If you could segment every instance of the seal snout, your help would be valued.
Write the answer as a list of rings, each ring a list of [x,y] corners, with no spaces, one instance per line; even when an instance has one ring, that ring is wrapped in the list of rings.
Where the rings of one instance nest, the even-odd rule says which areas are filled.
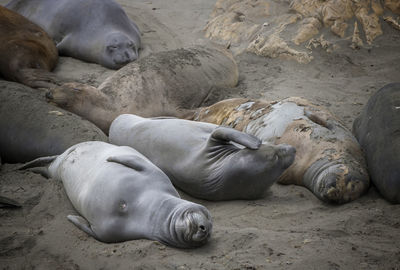
[[[294,161],[296,153],[296,151],[295,147],[292,146],[287,144],[282,144],[277,146],[280,148],[277,150],[277,154],[278,156],[282,161],[283,166],[284,168],[288,168]]]
[[[336,164],[333,162],[329,162],[319,168],[315,173],[314,180],[315,178],[315,192],[322,200],[330,202],[343,203],[351,201],[361,196],[367,189],[369,185],[368,179],[366,179],[358,172],[353,170],[344,164]]]
[[[185,217],[187,228],[186,232],[184,237],[188,244],[192,246],[199,246],[205,244],[209,238],[211,234],[212,229],[212,225],[211,218],[208,212],[207,213],[199,209],[193,209],[186,212]]]

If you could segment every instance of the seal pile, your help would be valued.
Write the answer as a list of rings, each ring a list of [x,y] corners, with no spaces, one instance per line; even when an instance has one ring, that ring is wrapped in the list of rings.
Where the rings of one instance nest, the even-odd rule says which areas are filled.
[[[201,107],[214,90],[236,86],[238,79],[238,68],[232,56],[225,49],[200,46],[157,53],[137,60],[141,43],[139,28],[113,0],[88,1],[12,0],[7,7],[25,16],[40,26],[35,25],[1,6],[2,19],[11,17],[33,29],[27,36],[37,35],[45,37],[46,51],[52,53],[43,58],[33,50],[21,50],[25,56],[12,56],[23,63],[22,59],[34,59],[20,70],[0,69],[4,77],[36,88],[48,87],[47,82],[53,83],[50,71],[55,67],[58,53],[119,70],[97,88],[76,82],[65,83],[58,81],[47,94],[47,98],[66,110],[47,104],[41,94],[18,84],[1,82],[0,117],[0,154],[5,162],[28,162],[20,169],[28,169],[62,182],[68,197],[79,215],[68,215],[68,221],[101,242],[117,242],[145,238],[182,248],[196,247],[206,244],[212,232],[212,216],[204,206],[181,199],[175,186],[195,197],[208,200],[256,199],[263,197],[270,186],[275,182],[305,186],[321,200],[333,203],[345,203],[359,198],[370,187],[367,167],[360,145],[350,131],[325,109],[300,98],[291,98],[274,102],[262,100],[234,99],[224,100],[207,107]],[[393,121],[397,118],[399,84],[392,84],[385,87],[372,97],[362,115],[354,124],[354,131],[366,153],[373,182],[388,200],[399,204],[400,195],[397,147],[398,124],[391,129],[386,121]],[[395,147],[379,140],[383,135],[392,136]],[[18,206],[16,202],[0,196],[0,203]],[[86,15],[86,10],[95,8],[102,16]],[[29,39],[25,34],[17,37],[18,45]],[[14,58],[1,63],[0,68],[12,62]],[[56,46],[40,27],[44,29],[55,42]],[[0,31],[4,31],[4,22],[0,27]],[[106,143],[108,131],[110,144]],[[391,107],[385,107],[390,100]],[[87,118],[91,123],[77,116]]]

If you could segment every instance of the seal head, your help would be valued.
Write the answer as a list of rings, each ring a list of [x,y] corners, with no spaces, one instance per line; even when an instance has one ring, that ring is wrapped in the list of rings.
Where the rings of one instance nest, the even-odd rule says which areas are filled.
[[[187,246],[193,247],[197,247],[203,245],[207,242],[210,237],[212,229],[212,223],[210,215],[208,211],[202,207],[191,207],[179,213],[179,214],[174,225],[176,234],[178,239]]]
[[[119,32],[113,32],[107,35],[105,44],[103,49],[102,58],[99,63],[107,68],[116,69],[120,68],[130,62],[135,61],[138,57],[138,51],[139,49],[138,42],[131,39],[123,33]]]

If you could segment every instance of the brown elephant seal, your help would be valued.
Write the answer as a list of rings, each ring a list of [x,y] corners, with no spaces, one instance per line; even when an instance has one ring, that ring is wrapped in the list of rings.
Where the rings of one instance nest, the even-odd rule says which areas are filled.
[[[12,163],[16,163],[25,162],[41,156],[55,155],[60,154],[73,145],[80,142],[91,140],[96,140],[107,141],[107,138],[103,132],[93,124],[82,118],[48,103],[44,99],[43,95],[36,91],[23,85],[11,82],[0,81],[0,152],[3,162]]]
[[[365,153],[369,172],[372,181],[384,198],[393,203],[400,203],[400,83],[392,83],[385,86],[379,90],[371,97],[359,116],[354,122],[353,127],[353,131]]]
[[[141,45],[141,41],[139,29],[136,25],[126,14],[120,5],[112,0],[13,0],[5,6],[19,13],[41,26],[56,42],[60,55],[70,56],[88,62],[97,63],[108,68],[117,69],[138,58],[138,52]]]
[[[111,122],[119,115],[125,113],[137,114],[144,117],[167,115],[168,116],[179,116],[182,111],[199,107],[209,96],[215,90],[226,87],[234,87],[238,81],[238,68],[230,54],[225,50],[216,48],[195,46],[197,47],[155,53],[131,63],[119,70],[112,76],[107,79],[97,88],[91,86],[75,83],[70,83],[54,89],[48,96],[52,101],[62,107],[91,121],[107,133]]]
[[[305,186],[319,198],[324,201],[338,203],[346,203],[359,197],[369,188],[369,179],[364,158],[360,147],[354,136],[331,114],[321,107],[314,105],[302,98],[288,98],[278,102],[270,102],[262,100],[236,99],[230,99],[219,102],[209,107],[201,108],[190,114],[185,118],[193,120],[209,122],[214,124],[228,126],[258,137],[264,142],[279,144],[285,143],[296,147],[296,157],[294,163],[279,177],[279,183]]]
[[[40,158],[24,165],[21,169],[47,165],[48,166],[39,171],[44,175],[63,182],[66,193],[72,204],[81,216],[69,215],[68,219],[79,228],[100,241],[105,242],[119,242],[137,239],[149,239],[158,241],[168,245],[183,248],[196,247],[205,244],[210,236],[212,225],[210,214],[206,208],[200,205],[181,199],[166,175],[139,152],[129,147],[120,147],[102,142],[84,142],[73,146],[58,156]]]
[[[0,74],[4,79],[21,83],[35,88],[44,87],[48,87],[55,81],[55,75],[51,73],[58,61],[58,53],[53,41],[44,30],[24,17],[4,7],[0,6]]]
[[[173,184],[189,194],[198,198],[216,201],[221,200],[246,199],[260,199],[267,190],[292,163],[295,155],[295,150],[292,146],[284,145],[261,144],[260,140],[253,136],[230,128],[222,127],[208,123],[204,123],[172,118],[152,118],[148,119],[133,115],[124,114],[115,119],[110,128],[109,141],[114,144],[130,146],[138,150],[169,176]]]

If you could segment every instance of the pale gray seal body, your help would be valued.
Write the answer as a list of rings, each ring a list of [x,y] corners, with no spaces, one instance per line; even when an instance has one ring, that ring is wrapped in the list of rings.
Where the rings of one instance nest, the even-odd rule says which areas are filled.
[[[127,145],[133,147],[143,154],[164,171],[170,178],[174,185],[180,188],[189,194],[196,197],[209,200],[256,199],[262,197],[267,189],[294,160],[295,149],[288,145],[261,145],[261,141],[256,137],[228,128],[220,127],[216,125],[172,118],[158,118],[148,119],[133,115],[124,114],[116,118],[111,125],[109,137],[110,142],[117,145]]]
[[[130,20],[120,5],[112,0],[13,0],[5,6],[15,11],[41,26],[56,42],[60,55],[64,55],[69,56],[89,62],[97,63],[112,69],[117,69],[130,62],[138,59],[138,51],[141,45],[140,33],[138,28],[134,22]]]
[[[354,122],[353,127],[353,131],[358,139],[365,153],[371,179],[385,199],[393,203],[400,203],[400,83],[392,83],[385,86],[379,90],[371,97],[358,118]]]
[[[36,167],[50,163],[41,173],[54,179],[62,181],[67,194],[75,209],[79,212],[81,216],[68,216],[69,220],[85,232],[102,242],[119,242],[128,240],[145,238],[159,241],[168,245],[185,248],[199,246],[205,243],[210,235],[212,227],[210,214],[205,207],[181,199],[166,175],[146,158],[135,150],[129,147],[119,147],[106,143],[93,141],[78,144],[70,148],[59,156],[40,158],[24,165],[21,169]]]

